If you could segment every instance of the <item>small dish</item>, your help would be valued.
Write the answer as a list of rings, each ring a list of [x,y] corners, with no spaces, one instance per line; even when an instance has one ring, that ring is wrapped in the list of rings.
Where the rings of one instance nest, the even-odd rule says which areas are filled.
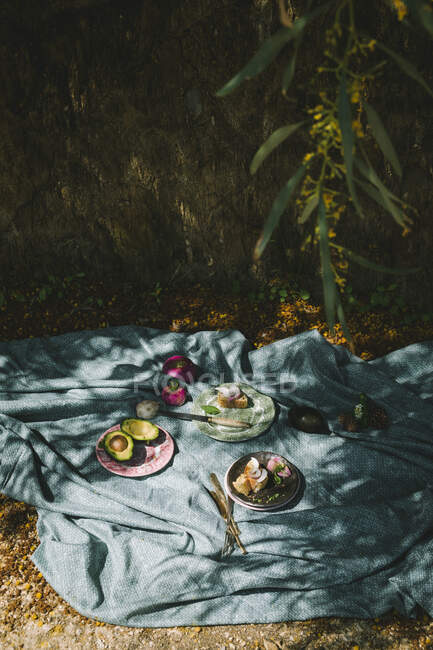
[[[245,427],[236,429],[208,422],[200,422],[197,426],[202,433],[217,440],[227,442],[238,442],[257,437],[270,427],[275,417],[275,407],[272,398],[257,391],[247,384],[239,383],[239,387],[248,397],[248,407],[243,409],[223,408],[218,404],[218,395],[216,387],[209,388],[199,395],[193,402],[192,413],[199,415],[204,415],[203,406],[213,406],[219,409],[218,416],[241,420],[246,422]],[[230,384],[221,384],[222,387]]]
[[[324,433],[322,434],[330,433],[328,427],[322,415],[318,410],[308,406],[298,405],[295,406],[289,411],[288,416],[289,423],[296,429],[309,433]]]
[[[131,459],[121,462],[116,460],[109,455],[101,445],[104,438],[107,434],[120,429],[120,425],[114,425],[102,434],[99,438],[96,444],[96,456],[101,465],[109,471],[115,474],[126,477],[138,477],[152,474],[157,472],[167,465],[173,456],[174,450],[174,441],[168,432],[162,428],[158,426],[159,434],[157,438],[151,441],[142,441],[134,440],[134,450]]]
[[[295,500],[299,492],[301,481],[301,474],[297,467],[280,454],[268,451],[261,451],[248,454],[235,461],[228,469],[225,476],[225,487],[232,500],[244,507],[252,510],[265,511],[279,509]],[[254,495],[250,496],[246,496],[237,492],[233,487],[234,482],[244,470],[245,466],[252,457],[256,458],[263,467],[266,467],[271,458],[278,457],[290,468],[291,475],[287,480],[285,486],[278,486],[273,483],[267,486]],[[271,500],[266,502],[267,498]]]

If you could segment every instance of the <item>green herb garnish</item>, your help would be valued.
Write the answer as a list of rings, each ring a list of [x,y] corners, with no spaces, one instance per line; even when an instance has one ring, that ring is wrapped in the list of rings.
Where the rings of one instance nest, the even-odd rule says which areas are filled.
[[[202,408],[206,414],[211,415],[216,415],[220,413],[220,411],[217,407],[210,405],[204,405],[200,408]]]
[[[287,466],[284,464],[278,464],[274,469],[272,473],[273,473],[273,477],[276,484],[280,485],[282,483],[282,479],[279,475],[278,477],[278,472],[282,471]]]

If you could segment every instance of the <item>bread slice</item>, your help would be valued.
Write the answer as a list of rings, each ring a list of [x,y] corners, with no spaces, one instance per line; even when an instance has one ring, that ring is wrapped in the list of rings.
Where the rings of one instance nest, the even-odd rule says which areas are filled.
[[[217,399],[218,401],[218,405],[224,408],[235,408],[240,409],[247,408],[248,404],[248,399],[247,394],[243,393],[237,398],[231,400],[222,395],[219,391],[218,393]]]
[[[266,475],[260,480],[250,477],[243,473],[233,482],[233,486],[238,493],[248,496],[252,492],[256,493],[265,487],[269,479],[268,473],[266,471]]]
[[[245,474],[241,474],[233,484],[234,489],[241,494],[248,496],[251,490],[250,484],[248,478]]]

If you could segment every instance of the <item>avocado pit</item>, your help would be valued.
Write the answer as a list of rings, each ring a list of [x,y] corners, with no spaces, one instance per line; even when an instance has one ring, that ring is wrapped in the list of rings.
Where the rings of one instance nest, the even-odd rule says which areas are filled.
[[[124,451],[127,447],[128,443],[125,437],[121,435],[115,435],[110,441],[110,446],[113,451],[120,452]]]

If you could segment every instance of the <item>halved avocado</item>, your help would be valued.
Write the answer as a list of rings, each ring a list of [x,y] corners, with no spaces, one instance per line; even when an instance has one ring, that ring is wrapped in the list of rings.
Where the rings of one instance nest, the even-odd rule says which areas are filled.
[[[132,457],[134,446],[133,438],[120,430],[116,430],[106,435],[104,439],[104,445],[106,452],[116,460],[119,461],[124,461],[128,460]]]
[[[153,440],[159,436],[159,430],[157,426],[146,420],[131,418],[127,418],[121,424],[121,430],[126,434],[137,440],[143,440],[148,441]]]

